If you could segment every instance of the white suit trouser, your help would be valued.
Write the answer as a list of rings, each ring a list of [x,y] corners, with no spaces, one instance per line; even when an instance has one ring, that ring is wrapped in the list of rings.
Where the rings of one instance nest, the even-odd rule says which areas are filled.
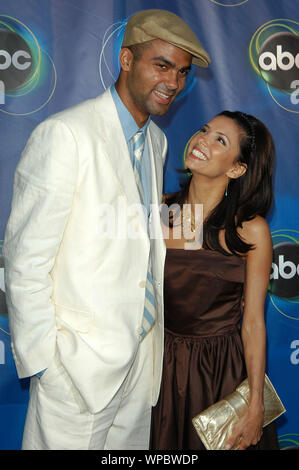
[[[152,394],[153,368],[153,328],[140,343],[134,362],[124,382],[107,407],[97,414],[92,414],[87,411],[78,392],[74,387],[67,373],[56,355],[53,363],[40,379],[36,377],[31,378],[29,403],[23,438],[22,450],[104,450],[143,450],[149,448]]]

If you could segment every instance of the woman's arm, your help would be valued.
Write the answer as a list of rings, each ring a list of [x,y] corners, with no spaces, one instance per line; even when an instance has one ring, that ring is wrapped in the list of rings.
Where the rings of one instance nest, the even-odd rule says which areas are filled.
[[[256,218],[243,224],[240,234],[248,243],[254,244],[255,248],[247,253],[244,312],[241,332],[244,350],[245,360],[250,390],[250,402],[248,412],[240,420],[227,444],[229,448],[239,441],[239,449],[243,450],[249,446],[257,443],[261,437],[264,411],[263,398],[263,392],[265,368],[266,344],[266,333],[264,317],[264,304],[268,286],[272,260],[272,244],[270,230],[265,220],[260,217]]]

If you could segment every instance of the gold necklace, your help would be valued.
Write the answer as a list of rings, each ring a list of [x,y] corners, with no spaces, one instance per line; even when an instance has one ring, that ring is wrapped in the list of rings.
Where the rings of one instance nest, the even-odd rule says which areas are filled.
[[[186,210],[186,206],[184,203],[183,208],[183,216],[181,220],[182,230],[182,234],[185,240],[189,243],[193,243],[193,244],[197,242],[196,235],[198,235],[202,226],[202,218],[198,218],[197,222],[191,211],[191,207]],[[186,200],[188,206],[190,205],[189,204]]]

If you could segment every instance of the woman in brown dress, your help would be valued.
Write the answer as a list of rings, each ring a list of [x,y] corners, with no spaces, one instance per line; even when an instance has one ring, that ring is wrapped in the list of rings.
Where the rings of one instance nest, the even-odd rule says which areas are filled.
[[[226,447],[231,448],[238,443],[238,449],[278,449],[275,425],[271,424],[262,429],[263,417],[263,386],[265,366],[266,335],[264,317],[264,306],[272,260],[272,246],[269,228],[264,218],[272,204],[272,172],[274,156],[274,146],[271,134],[261,121],[245,113],[225,111],[213,119],[191,138],[186,147],[185,165],[189,172],[189,178],[180,191],[165,198],[169,223],[164,222],[165,238],[167,249],[164,286],[165,304],[165,348],[163,376],[159,401],[153,412],[151,448],[155,450],[186,449],[205,450],[192,424],[192,418],[233,391],[247,375],[250,387],[250,405],[248,411],[239,421]]]

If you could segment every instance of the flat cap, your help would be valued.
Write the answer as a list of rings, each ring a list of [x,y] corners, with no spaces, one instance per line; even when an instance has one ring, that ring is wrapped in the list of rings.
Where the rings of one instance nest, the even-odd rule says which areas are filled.
[[[206,68],[211,61],[210,57],[203,47],[199,40],[188,25],[179,17],[175,14],[166,10],[150,9],[138,12],[130,18],[127,24],[123,41],[122,47],[125,47],[146,42],[151,40],[160,39],[176,46],[188,52],[193,56],[192,61],[193,64]]]

